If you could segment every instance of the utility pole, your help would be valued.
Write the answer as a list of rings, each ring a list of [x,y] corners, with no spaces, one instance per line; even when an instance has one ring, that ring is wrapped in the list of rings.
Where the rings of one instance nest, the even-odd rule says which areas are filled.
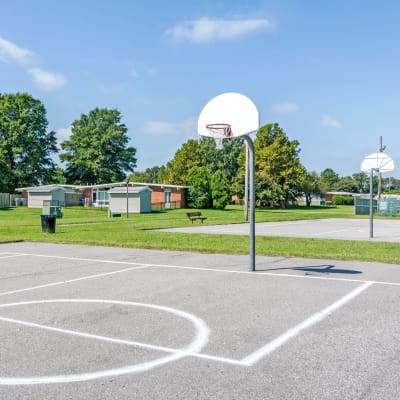
[[[378,174],[378,191],[377,196],[379,200],[381,197],[382,179],[381,173],[379,171]],[[382,136],[380,136],[380,143],[379,152],[383,153],[382,152],[386,149],[386,146],[383,145]]]

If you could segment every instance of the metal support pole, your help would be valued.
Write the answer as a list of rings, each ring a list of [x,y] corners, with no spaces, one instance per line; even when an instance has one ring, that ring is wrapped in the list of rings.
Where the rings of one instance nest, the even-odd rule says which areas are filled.
[[[373,236],[373,169],[371,169],[370,174],[370,237],[372,240]]]
[[[249,155],[248,163],[249,167],[249,186],[250,218],[250,234],[249,232],[250,240],[250,270],[255,272],[255,166],[254,145],[252,140],[248,135],[244,135],[243,137],[247,144],[248,151]]]
[[[128,189],[129,185],[129,179],[131,178],[128,178],[126,182],[126,217],[128,220],[129,210],[129,193]]]
[[[246,151],[245,170],[245,177],[244,196],[244,219],[246,223],[248,220],[248,206],[249,202],[248,201],[249,183],[248,179],[249,173],[248,161],[249,157],[249,152],[247,142],[246,143]]]

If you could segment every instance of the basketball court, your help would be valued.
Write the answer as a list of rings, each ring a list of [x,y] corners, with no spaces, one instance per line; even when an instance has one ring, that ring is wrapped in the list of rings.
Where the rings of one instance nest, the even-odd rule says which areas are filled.
[[[0,326],[2,363],[0,369],[0,398],[19,399],[248,399],[362,399],[396,398],[399,391],[400,360],[397,345],[399,341],[398,308],[400,297],[400,273],[397,265],[274,257],[257,257],[257,272],[248,272],[248,256],[217,255],[98,247],[26,243],[0,244]]]
[[[375,219],[373,223],[374,225],[374,234],[372,240],[370,237],[370,222],[366,219],[338,219],[332,218],[330,219],[302,220],[298,221],[265,222],[255,223],[255,231],[258,236],[274,236],[331,239],[380,241],[389,242],[400,242],[400,220],[396,219]],[[249,231],[249,224],[245,223],[241,224],[211,225],[191,225],[187,227],[164,229],[159,231],[189,233],[225,234],[238,235],[248,235]]]

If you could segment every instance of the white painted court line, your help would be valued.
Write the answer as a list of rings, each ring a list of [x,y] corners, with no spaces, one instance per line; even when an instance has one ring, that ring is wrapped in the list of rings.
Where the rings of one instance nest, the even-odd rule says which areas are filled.
[[[267,355],[270,354],[291,339],[299,335],[303,331],[318,323],[356,297],[372,285],[375,283],[373,282],[366,282],[351,292],[321,311],[316,313],[302,322],[259,349],[242,360],[244,364],[251,366]]]
[[[326,235],[330,235],[343,232],[349,232],[349,230],[347,229],[342,229],[340,230],[330,231],[316,232],[318,233],[310,232],[303,232],[302,235],[304,238],[322,236]],[[272,235],[284,237],[299,237],[299,233],[279,233],[272,231],[265,231],[261,230],[260,233],[264,233],[264,234],[268,233]]]
[[[348,232],[350,230],[346,229],[339,229],[341,230],[327,231],[315,233],[305,233],[305,235],[318,236],[328,235],[333,234],[344,232]]]
[[[15,324],[63,334],[107,342],[142,348],[169,353],[178,354],[184,356],[188,356],[212,360],[237,365],[246,366],[246,364],[241,361],[223,357],[213,356],[185,350],[172,348],[163,346],[153,345],[141,342],[125,340],[106,336],[98,335],[77,331],[49,326],[11,318],[3,317],[0,316],[0,321],[7,322]],[[24,303],[15,303],[15,305],[23,305]],[[5,306],[13,306],[14,304],[10,303]],[[28,304],[31,302],[26,302],[24,304]]]
[[[25,255],[21,254],[7,253],[0,253],[0,259],[13,258],[17,257],[21,257]]]
[[[179,349],[114,338],[77,331],[49,326],[0,316],[0,321],[7,322],[39,329],[96,340],[160,351],[174,354],[183,357],[187,356],[206,359],[223,363],[249,367],[254,365],[263,358],[269,355],[289,341],[299,335],[305,330],[322,321],[327,317],[348,303],[375,283],[371,281],[361,285],[329,306],[313,315],[241,360],[223,357],[214,356],[198,352],[200,348]],[[139,305],[143,306],[142,303],[136,303],[120,301],[84,299],[57,299],[53,300],[30,301],[4,304],[0,305],[0,309],[16,306],[49,303],[107,303],[126,305]],[[194,324],[200,325],[201,339],[198,340],[204,344],[207,340],[209,332],[207,327],[202,321],[188,313],[174,310],[174,313],[185,315],[185,317],[194,321]],[[171,310],[169,307],[145,305],[144,306],[164,310]]]
[[[185,318],[193,322],[196,327],[200,326],[201,338],[202,344],[208,337],[208,329],[204,323],[199,323],[199,319],[186,312],[176,310],[168,307],[151,305],[140,303],[122,301],[91,299],[55,299],[51,300],[30,301],[0,304],[0,309],[5,308],[28,305],[39,304],[66,303],[84,303],[113,304],[132,306],[138,306],[170,312],[171,313]],[[172,353],[177,353],[186,355],[188,351],[187,349],[175,349],[162,346],[152,345],[140,342],[126,340],[76,331],[39,324],[0,316],[0,321],[8,322],[29,327],[65,334],[119,344],[121,344]]]
[[[75,261],[83,261],[105,263],[112,264],[133,265],[142,268],[152,267],[169,268],[204,271],[216,273],[237,274],[243,274],[255,277],[266,276],[271,276],[284,277],[298,279],[311,279],[337,281],[345,282],[366,283],[372,282],[375,284],[379,285],[400,286],[400,282],[394,282],[376,281],[357,279],[340,278],[320,276],[302,275],[297,275],[281,273],[258,271],[253,272],[251,271],[233,270],[213,268],[197,267],[193,267],[153,263],[143,263],[123,261],[105,260],[62,256],[46,255],[31,253],[14,253],[22,256],[26,256],[61,259]],[[128,271],[136,268],[128,268],[122,270],[103,274],[105,276]],[[103,276],[101,274],[76,279],[80,280],[89,279]],[[69,280],[67,281],[54,283],[57,285],[64,283],[70,283],[76,280]],[[8,292],[4,294],[0,293],[0,296],[7,294],[11,294],[14,292]],[[21,291],[32,290],[30,287],[26,289],[21,289]],[[40,288],[43,286],[38,286],[34,288]]]
[[[139,265],[141,266],[137,266],[115,271],[92,275],[61,281],[39,285],[11,291],[5,292],[0,293],[0,296],[3,296],[30,291],[40,289],[61,285],[85,280],[98,278],[117,274],[134,270],[143,269],[148,267],[144,265]]]
[[[91,299],[56,299],[54,300],[43,300],[4,304],[0,306],[2,308],[45,303],[95,303],[116,304],[129,306],[150,308],[166,312],[190,321],[195,329],[195,334],[193,339],[190,344],[179,350],[143,344],[144,343],[134,342],[69,330],[8,318],[1,318],[2,321],[60,333],[132,346],[138,346],[150,348],[154,350],[160,350],[169,352],[169,355],[150,361],[118,368],[78,374],[44,376],[16,377],[0,377],[0,385],[28,385],[39,384],[60,383],[84,381],[140,372],[146,371],[195,353],[201,350],[208,340],[209,330],[207,326],[202,320],[191,314],[186,312],[168,307],[141,303],[122,301]]]
[[[101,263],[111,264],[132,265],[147,265],[143,263],[131,262],[112,260],[97,259],[85,258],[78,257],[64,256],[59,256],[42,254],[28,253],[23,253],[17,252],[15,253],[10,253],[8,254],[13,254],[21,256],[39,257],[44,258],[52,258],[65,260],[82,261]]]
[[[394,282],[375,281],[367,280],[362,280],[343,278],[328,277],[320,276],[302,275],[298,275],[279,273],[275,273],[259,271],[252,272],[248,271],[240,271],[230,270],[214,269],[198,267],[175,266],[171,265],[161,265],[153,264],[148,266],[156,267],[169,268],[184,269],[205,271],[210,272],[224,273],[239,274],[245,274],[256,277],[265,276],[284,277],[288,278],[301,279],[311,279],[320,280],[337,281],[355,283],[371,283],[382,285],[396,286],[400,286],[400,283]]]

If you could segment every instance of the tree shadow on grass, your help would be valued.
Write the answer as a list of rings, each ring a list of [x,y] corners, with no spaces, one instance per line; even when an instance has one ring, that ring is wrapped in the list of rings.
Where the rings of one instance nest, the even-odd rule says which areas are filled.
[[[318,266],[304,266],[298,267],[280,268],[264,269],[265,272],[285,270],[304,271],[306,275],[310,275],[314,273],[325,274],[348,274],[346,275],[362,274],[362,271],[347,269],[336,269],[334,265],[320,265]]]

